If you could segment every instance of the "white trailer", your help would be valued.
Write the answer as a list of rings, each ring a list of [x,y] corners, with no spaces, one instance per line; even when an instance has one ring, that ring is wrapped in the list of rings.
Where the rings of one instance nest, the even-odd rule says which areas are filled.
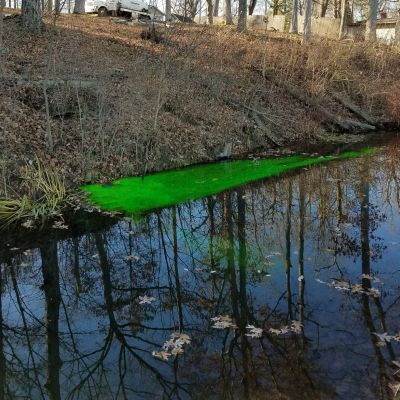
[[[140,0],[86,0],[85,5],[85,13],[96,13],[100,16],[106,16],[112,14],[119,14],[125,12],[132,13],[136,13],[140,16],[141,14],[148,15],[148,11],[149,7],[144,1]]]

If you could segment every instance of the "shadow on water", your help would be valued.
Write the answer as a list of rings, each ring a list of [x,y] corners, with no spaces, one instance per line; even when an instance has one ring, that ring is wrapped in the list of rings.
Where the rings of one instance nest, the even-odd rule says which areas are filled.
[[[400,170],[398,166],[400,146],[396,144],[362,158],[314,166],[297,174],[228,191],[154,212],[135,222],[125,218],[87,221],[59,234],[30,238],[9,236],[7,248],[0,252],[0,399],[340,399],[390,399],[397,384],[395,372],[400,349],[399,325],[400,243]]]

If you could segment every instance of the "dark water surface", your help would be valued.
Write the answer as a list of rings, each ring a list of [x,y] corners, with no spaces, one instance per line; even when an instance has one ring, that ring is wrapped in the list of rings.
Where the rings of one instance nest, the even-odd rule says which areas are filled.
[[[337,161],[300,170],[295,173],[165,209],[148,215],[139,222],[122,219],[81,225],[79,231],[61,229],[17,242],[5,237],[1,250],[0,399],[381,399],[392,398],[400,365],[400,213],[400,142],[395,141],[376,153],[362,158]]]

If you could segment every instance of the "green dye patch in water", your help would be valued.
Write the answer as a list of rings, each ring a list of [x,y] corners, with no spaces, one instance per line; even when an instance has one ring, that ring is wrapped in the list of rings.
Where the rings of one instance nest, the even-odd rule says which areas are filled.
[[[198,165],[182,169],[156,173],[148,175],[143,179],[139,177],[123,178],[115,181],[110,185],[95,184],[83,186],[82,190],[89,193],[89,201],[108,211],[122,211],[132,216],[139,216],[151,210],[166,207],[211,195],[247,183],[261,179],[278,175],[284,172],[298,168],[340,159],[353,158],[369,154],[376,150],[372,148],[368,148],[361,151],[352,151],[333,156],[313,157],[298,155],[271,159],[230,161],[210,164]]]

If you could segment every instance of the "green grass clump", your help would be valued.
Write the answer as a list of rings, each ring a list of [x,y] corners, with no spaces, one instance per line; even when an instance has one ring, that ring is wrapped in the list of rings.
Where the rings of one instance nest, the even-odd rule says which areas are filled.
[[[26,193],[21,197],[14,199],[0,198],[0,226],[6,226],[12,224],[28,220],[39,221],[43,222],[49,216],[57,214],[66,197],[66,188],[63,178],[51,169],[47,169],[37,160],[35,164],[30,164],[26,166],[22,177]]]

